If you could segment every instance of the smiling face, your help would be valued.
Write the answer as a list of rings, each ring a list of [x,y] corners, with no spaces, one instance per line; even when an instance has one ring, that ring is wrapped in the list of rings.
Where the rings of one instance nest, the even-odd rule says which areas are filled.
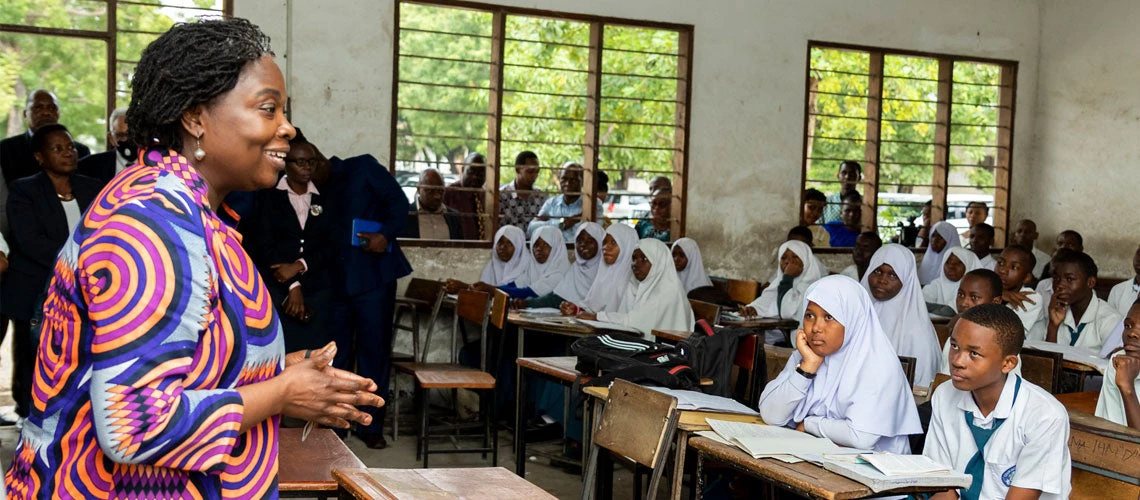
[[[672,257],[675,265],[675,269],[678,273],[684,271],[688,265],[688,259],[683,249],[679,246],[674,246],[672,250]]]
[[[59,175],[67,175],[75,171],[77,167],[77,151],[69,133],[63,130],[49,132],[41,150],[34,153],[34,157],[45,171]]]
[[[814,302],[808,300],[803,320],[803,327],[806,334],[810,349],[816,354],[823,357],[833,354],[842,347],[845,336],[845,327],[820,306]]]
[[[961,280],[966,271],[965,264],[955,255],[951,254],[945,262],[943,271],[947,280],[954,282]]]
[[[183,143],[193,148],[196,144],[195,137],[201,134],[201,148],[208,153],[204,159],[195,163],[203,171],[214,190],[225,192],[237,190],[249,191],[271,187],[277,182],[279,173],[284,169],[286,155],[290,148],[288,141],[295,135],[295,130],[283,114],[287,96],[282,73],[271,56],[267,55],[246,65],[233,89],[219,96],[202,108],[197,118],[200,122],[197,132],[189,130],[191,138]]]
[[[960,281],[956,297],[956,309],[959,314],[975,306],[986,303],[1000,303],[1002,297],[998,296],[996,297],[992,294],[992,290],[989,281],[979,276],[969,275]]]
[[[541,264],[545,264],[550,255],[552,249],[551,245],[544,241],[542,238],[537,238],[532,247],[532,253],[534,258],[537,263]]]
[[[584,261],[592,259],[598,254],[598,241],[585,230],[579,232],[575,240],[575,247],[578,257]]]
[[[610,234],[606,234],[603,240],[603,248],[602,250],[604,263],[608,265],[614,265],[618,258],[621,250],[615,239]]]
[[[937,253],[941,253],[945,248],[947,244],[946,240],[936,231],[931,234],[930,240],[930,249]]]
[[[870,287],[873,298],[880,301],[886,301],[891,299],[899,294],[903,285],[899,277],[890,265],[886,264],[882,264],[877,268],[871,270],[867,280]]]
[[[509,262],[513,256],[516,250],[515,245],[505,236],[499,239],[495,246],[496,256],[503,262]]]
[[[796,277],[800,276],[804,270],[804,264],[800,257],[789,249],[787,249],[781,256],[779,266],[781,271],[784,275]]]
[[[634,277],[639,281],[642,281],[646,279],[651,269],[652,265],[641,249],[635,249],[632,255],[632,263],[631,265]]]
[[[949,360],[951,380],[957,390],[970,391],[1004,382],[1004,378],[1017,364],[1017,355],[1004,355],[996,339],[997,333],[992,329],[981,326],[968,320],[959,320],[949,340],[950,345]]]

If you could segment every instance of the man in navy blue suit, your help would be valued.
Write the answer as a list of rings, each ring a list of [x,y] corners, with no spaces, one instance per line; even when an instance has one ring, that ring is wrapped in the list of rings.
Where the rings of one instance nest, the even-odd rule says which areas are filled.
[[[387,401],[393,338],[393,321],[397,280],[412,273],[411,266],[403,254],[396,237],[402,233],[409,210],[408,201],[395,178],[371,155],[328,159],[313,145],[317,158],[322,160],[313,179],[324,194],[333,225],[331,247],[332,301],[329,319],[330,334],[338,346],[333,366],[373,379],[379,387],[378,394]],[[383,448],[388,446],[382,433],[385,408],[360,407],[373,416],[371,425],[357,427],[356,434],[370,448]],[[382,224],[378,233],[353,233],[353,219],[362,219]],[[308,142],[298,129],[296,141]]]

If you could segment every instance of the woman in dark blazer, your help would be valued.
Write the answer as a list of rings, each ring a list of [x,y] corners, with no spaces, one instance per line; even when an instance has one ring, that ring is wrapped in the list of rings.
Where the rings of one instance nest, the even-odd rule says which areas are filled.
[[[331,254],[332,218],[325,210],[324,199],[312,180],[317,161],[312,146],[307,143],[292,143],[286,158],[286,174],[275,187],[257,192],[253,212],[242,225],[247,238],[244,245],[258,268],[280,315],[287,352],[320,348],[330,341],[327,325],[330,298],[329,261]],[[305,220],[302,228],[301,217]]]
[[[28,415],[36,347],[31,331],[31,321],[43,304],[44,292],[58,253],[78,224],[84,212],[101,189],[99,181],[77,174],[77,152],[69,132],[62,124],[41,126],[31,139],[34,156],[42,169],[39,173],[14,181],[10,186],[7,207],[10,232],[9,243],[11,248],[10,265],[0,293],[0,310],[11,318],[13,325],[13,395],[16,402],[16,412],[21,418]]]

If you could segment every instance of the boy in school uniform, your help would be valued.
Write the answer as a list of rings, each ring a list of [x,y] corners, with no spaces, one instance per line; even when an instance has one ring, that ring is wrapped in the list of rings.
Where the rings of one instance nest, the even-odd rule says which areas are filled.
[[[1013,243],[1030,249],[1036,261],[1032,274],[1035,279],[1039,280],[1044,278],[1043,273],[1050,260],[1051,256],[1047,253],[1041,250],[1036,247],[1036,242],[1039,236],[1035,222],[1029,219],[1023,219],[1017,224],[1013,238]]]
[[[984,304],[1000,304],[1002,299],[1002,280],[995,272],[984,269],[976,269],[965,274],[960,281],[956,297],[956,315],[952,317],[948,323],[949,330],[953,331],[956,324],[961,318],[963,313],[976,306]],[[942,362],[940,366],[940,373],[950,374],[949,357],[951,345],[948,340],[943,346]]]
[[[1039,294],[1032,288],[1026,285],[1033,279],[1032,271],[1036,265],[1036,261],[1032,251],[1022,245],[1011,245],[1003,250],[997,260],[996,272],[1000,278],[1002,283],[1001,303],[1005,304],[1016,313],[1021,321],[1027,337],[1040,318],[1045,305]]]
[[[805,226],[809,229],[812,235],[813,247],[821,248],[830,246],[829,242],[830,236],[823,226],[817,223],[822,216],[827,204],[827,199],[823,192],[813,188],[804,191],[800,225]]]
[[[1140,400],[1137,395],[1140,387],[1140,303],[1134,303],[1123,321],[1122,328],[1122,339],[1123,349],[1113,355],[1104,374],[1104,382],[1096,405],[1095,415],[1121,425],[1125,425],[1140,431]]]
[[[1140,249],[1139,247],[1134,255],[1133,263],[1135,276],[1132,280],[1124,281],[1114,286],[1111,290],[1108,299],[1109,304],[1122,315],[1127,315],[1133,304],[1140,293]]]
[[[991,249],[994,239],[995,232],[993,227],[986,223],[982,222],[971,227],[971,234],[969,240],[970,245],[969,249],[979,258],[979,267],[993,271],[996,266],[996,260],[991,254]]]
[[[1016,315],[1007,307],[995,304],[983,304],[965,311],[948,341],[950,348],[951,384],[942,384],[932,397],[932,417],[923,452],[927,457],[974,477],[970,488],[939,493],[930,498],[939,500],[962,499],[1067,499],[1070,492],[1071,460],[1068,447],[1069,423],[1067,410],[1047,391],[1011,373],[1018,363],[1017,356],[1023,344],[1022,326]]]
[[[852,251],[852,257],[854,262],[839,273],[856,280],[861,280],[867,269],[874,254],[883,244],[880,236],[874,231],[867,231],[859,234],[855,241],[855,245]]]
[[[1066,251],[1058,254],[1052,261],[1053,293],[1042,318],[1031,332],[1030,338],[1099,351],[1123,317],[1106,302],[1096,297],[1094,290],[1098,269],[1092,258],[1083,252],[1072,252]]]
[[[1036,290],[1048,304],[1053,292],[1052,283],[1052,260],[1056,258],[1060,253],[1070,251],[1083,252],[1083,237],[1077,232],[1073,230],[1066,230],[1059,233],[1055,241],[1055,246],[1052,255],[1041,276],[1038,277],[1039,281],[1036,286]]]

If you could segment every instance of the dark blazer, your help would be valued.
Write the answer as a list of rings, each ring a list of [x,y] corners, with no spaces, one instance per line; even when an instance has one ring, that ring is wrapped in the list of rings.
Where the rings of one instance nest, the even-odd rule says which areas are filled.
[[[268,287],[280,287],[282,292],[287,291],[292,281],[280,285],[273,276],[272,264],[290,263],[303,258],[308,270],[292,280],[299,281],[304,290],[315,290],[327,288],[330,284],[329,265],[332,258],[331,237],[334,222],[325,207],[326,201],[321,194],[311,194],[311,209],[305,227],[301,228],[286,191],[274,188],[257,191],[252,213],[241,220],[245,237],[243,243],[261,274]]]
[[[411,273],[412,269],[400,247],[397,236],[403,233],[409,208],[409,203],[399,184],[386,168],[369,154],[345,159],[334,157],[330,159],[330,177],[326,186],[321,188],[332,214],[334,227],[332,236],[336,253],[332,276],[334,293],[355,296],[385,285]],[[391,245],[391,252],[371,253],[353,245],[352,221],[355,217],[380,222],[383,227],[382,232]]]
[[[411,238],[420,238],[417,209],[417,203],[413,201],[410,205],[402,236],[400,237]],[[455,210],[445,206],[444,219],[449,229],[449,239],[454,240],[462,239],[462,233],[459,212]]]
[[[70,236],[64,209],[47,174],[41,172],[11,183],[7,211],[10,227],[10,265],[0,291],[0,310],[17,319],[30,321],[45,286],[48,282],[58,253]],[[99,181],[80,175],[73,175],[71,179],[72,191],[82,213],[88,208],[101,189]]]
[[[0,171],[3,175],[6,183],[10,186],[18,179],[35,174],[41,170],[33,155],[31,148],[31,135],[27,132],[0,140]],[[90,148],[76,141],[74,144],[77,150],[77,158],[82,159],[90,154]]]
[[[89,155],[78,162],[78,173],[82,175],[96,179],[105,185],[114,177],[117,163],[118,152],[114,150]]]

